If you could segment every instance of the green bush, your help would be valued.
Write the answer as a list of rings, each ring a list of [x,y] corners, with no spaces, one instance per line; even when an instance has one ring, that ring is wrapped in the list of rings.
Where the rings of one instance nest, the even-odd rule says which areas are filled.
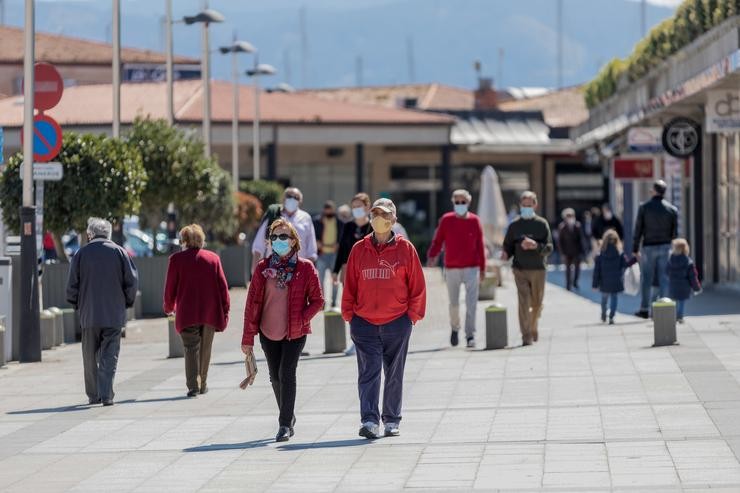
[[[230,175],[217,165],[207,168],[201,175],[200,181],[205,182],[207,185],[197,192],[190,200],[183,204],[179,211],[182,224],[196,223],[201,225],[204,230],[208,231],[217,242],[224,244],[234,243],[237,226],[236,208],[232,181]]]
[[[282,185],[277,182],[260,180],[261,181],[245,180],[240,182],[239,190],[257,197],[261,202],[263,210],[266,210],[270,205],[282,202],[284,189]]]

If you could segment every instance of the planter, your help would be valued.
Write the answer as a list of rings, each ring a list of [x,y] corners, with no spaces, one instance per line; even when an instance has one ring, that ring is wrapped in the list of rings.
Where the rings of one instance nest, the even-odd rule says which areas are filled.
[[[235,245],[226,247],[218,252],[219,254],[226,279],[229,287],[246,287],[249,280],[249,273],[251,265],[251,255],[250,248],[245,245]]]
[[[44,310],[51,307],[66,308],[71,308],[71,305],[67,302],[66,293],[66,289],[69,273],[69,263],[56,263],[54,264],[45,264],[43,268],[43,273],[41,279],[43,306]]]
[[[133,260],[138,270],[139,282],[139,289],[141,293],[141,311],[143,316],[161,317],[165,315],[163,311],[163,298],[166,275],[168,264],[168,256],[155,256],[153,257],[139,257]]]

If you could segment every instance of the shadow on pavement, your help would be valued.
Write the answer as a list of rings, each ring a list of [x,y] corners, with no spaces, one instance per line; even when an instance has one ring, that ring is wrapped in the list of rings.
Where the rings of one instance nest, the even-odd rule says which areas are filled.
[[[279,446],[278,449],[287,451],[296,450],[321,449],[322,448],[339,448],[366,445],[374,441],[362,438],[361,438],[359,439],[352,439],[321,442],[309,443],[296,443]]]
[[[64,406],[49,408],[41,408],[25,410],[9,411],[5,414],[12,415],[38,414],[53,413],[59,413],[81,411],[99,407],[102,407],[101,404],[75,404],[77,405]],[[115,405],[148,403],[177,401],[190,399],[185,396],[177,396],[175,397],[168,397],[148,399],[129,399],[118,401],[114,401]]]
[[[274,439],[261,439],[238,443],[213,444],[194,447],[183,449],[183,452],[207,452],[229,450],[235,450],[257,448],[266,446],[271,443],[274,443]]]

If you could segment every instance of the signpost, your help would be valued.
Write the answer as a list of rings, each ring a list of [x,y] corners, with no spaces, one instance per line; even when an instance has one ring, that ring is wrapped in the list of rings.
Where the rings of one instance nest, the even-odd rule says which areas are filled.
[[[47,162],[56,157],[61,149],[62,143],[62,130],[58,123],[52,118],[43,114],[39,114],[34,117],[34,127],[33,150],[34,163],[39,162]],[[21,141],[24,142],[25,136],[21,131]]]
[[[34,163],[33,168],[33,181],[60,181],[63,177],[63,168],[60,162],[51,162],[49,163]],[[24,164],[21,164],[19,171],[22,177]]]

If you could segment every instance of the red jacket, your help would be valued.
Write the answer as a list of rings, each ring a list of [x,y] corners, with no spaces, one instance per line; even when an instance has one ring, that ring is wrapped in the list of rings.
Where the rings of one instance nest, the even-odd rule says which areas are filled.
[[[197,325],[210,325],[218,331],[223,331],[228,323],[230,304],[228,287],[219,257],[216,253],[204,249],[190,248],[170,256],[165,285],[163,308],[165,313],[175,312],[176,329],[179,334],[184,328]]]
[[[355,314],[374,325],[382,325],[394,320],[406,313],[414,324],[424,317],[426,305],[426,288],[422,267],[415,247],[406,239],[396,236],[389,245],[385,245],[379,250],[375,245],[373,235],[368,235],[353,246],[348,260],[342,300],[342,314],[344,319],[350,321]]]
[[[485,271],[486,264],[483,232],[479,217],[469,211],[466,218],[459,217],[453,212],[443,214],[427,254],[431,258],[437,257],[444,247],[445,256],[443,260],[446,268],[457,268],[478,267],[480,271]]]
[[[296,339],[311,333],[310,320],[323,309],[324,301],[317,271],[313,264],[310,260],[299,258],[292,278],[288,285],[288,340]],[[254,346],[254,339],[259,331],[264,300],[266,281],[263,271],[269,266],[269,256],[259,262],[255,270],[249,287],[244,316],[244,325],[242,341],[242,345]]]

